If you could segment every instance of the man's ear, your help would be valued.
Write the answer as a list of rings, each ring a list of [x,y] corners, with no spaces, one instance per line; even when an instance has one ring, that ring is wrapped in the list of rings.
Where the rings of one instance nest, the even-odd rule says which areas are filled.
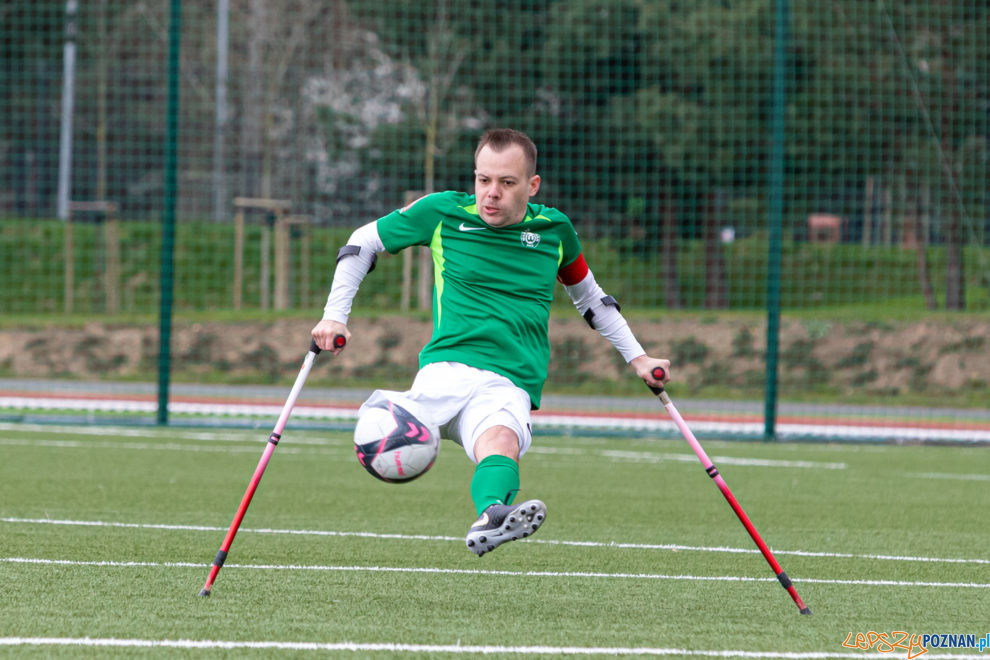
[[[529,196],[532,197],[536,195],[539,189],[541,181],[541,177],[538,175],[534,175],[530,178],[529,183],[530,187]]]

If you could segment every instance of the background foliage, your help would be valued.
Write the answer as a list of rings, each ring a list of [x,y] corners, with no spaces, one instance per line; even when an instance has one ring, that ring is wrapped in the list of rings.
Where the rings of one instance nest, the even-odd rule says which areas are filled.
[[[529,132],[541,148],[542,200],[569,213],[586,242],[601,239],[620,254],[616,268],[639,282],[637,304],[668,307],[755,308],[764,304],[764,265],[775,66],[785,66],[784,237],[798,245],[811,239],[808,216],[825,213],[841,218],[841,242],[864,250],[850,255],[849,273],[863,260],[908,258],[911,268],[884,270],[872,287],[849,286],[839,300],[813,295],[817,273],[792,262],[784,274],[803,305],[871,301],[911,282],[920,305],[986,308],[990,268],[985,250],[964,257],[963,247],[988,244],[988,8],[975,0],[890,2],[737,0],[732,2],[514,0],[494,6],[452,2],[308,0],[231,0],[226,14],[217,1],[189,0],[182,2],[178,222],[231,223],[234,197],[286,199],[308,227],[355,226],[403,204],[407,192],[469,187],[473,144],[483,127],[508,124]],[[101,0],[79,6],[72,139],[71,199],[114,201],[123,221],[157,223],[162,213],[168,2]],[[0,209],[5,225],[54,217],[56,209],[65,35],[65,2],[13,0],[3,7],[0,31]],[[176,300],[211,298],[201,291],[227,283],[207,274],[183,279]],[[317,306],[325,291],[316,286],[301,300],[297,262],[292,305]],[[197,246],[198,259],[216,258],[230,249],[221,231],[214,246]],[[218,68],[220,13],[227,21],[226,70]],[[773,29],[779,9],[787,9],[786,34]],[[4,259],[4,281],[18,281],[22,276]],[[786,62],[774,62],[774,48],[783,39]],[[142,278],[153,288],[159,279],[149,270]],[[698,274],[684,278],[685,263]]]

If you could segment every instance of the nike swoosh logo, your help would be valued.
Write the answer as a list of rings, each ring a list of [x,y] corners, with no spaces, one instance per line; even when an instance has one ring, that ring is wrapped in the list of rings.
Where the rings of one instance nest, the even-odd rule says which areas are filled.
[[[472,523],[472,528],[487,525],[489,521],[488,514],[484,512],[481,517],[473,524]]]
[[[462,222],[459,226],[460,231],[479,231],[485,229],[485,227],[472,227],[466,225]]]

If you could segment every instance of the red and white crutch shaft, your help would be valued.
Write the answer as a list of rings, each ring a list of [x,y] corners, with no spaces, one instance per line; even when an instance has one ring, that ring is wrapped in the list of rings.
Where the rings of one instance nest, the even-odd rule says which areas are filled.
[[[312,339],[309,351],[305,357],[300,371],[290,392],[251,479],[221,546],[211,565],[210,573],[199,596],[209,596],[216,578],[227,557],[231,545],[276,446],[280,439],[292,410],[313,365],[316,357],[322,351]],[[347,340],[341,335],[336,335],[333,344],[338,348],[343,347]]]
[[[799,609],[801,614],[812,614],[811,610],[802,601],[791,581],[761,537],[722,477],[662,387],[650,387],[651,391],[657,396],[692,449],[701,462],[706,472],[712,479],[735,513],[769,564],[781,585],[785,588]],[[662,381],[667,375],[662,367],[656,367],[651,374],[656,380]]]

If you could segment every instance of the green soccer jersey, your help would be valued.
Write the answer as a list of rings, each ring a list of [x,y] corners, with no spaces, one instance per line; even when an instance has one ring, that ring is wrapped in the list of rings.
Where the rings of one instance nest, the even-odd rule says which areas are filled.
[[[453,361],[502,374],[529,394],[533,408],[538,408],[550,358],[548,330],[549,312],[558,270],[581,255],[581,246],[570,219],[556,209],[529,203],[524,221],[511,226],[493,229],[479,217],[474,195],[451,191],[431,194],[378,220],[376,228],[387,251],[394,254],[411,245],[430,246],[433,257],[435,281],[433,305],[433,335],[420,354],[420,366],[440,361]]]

